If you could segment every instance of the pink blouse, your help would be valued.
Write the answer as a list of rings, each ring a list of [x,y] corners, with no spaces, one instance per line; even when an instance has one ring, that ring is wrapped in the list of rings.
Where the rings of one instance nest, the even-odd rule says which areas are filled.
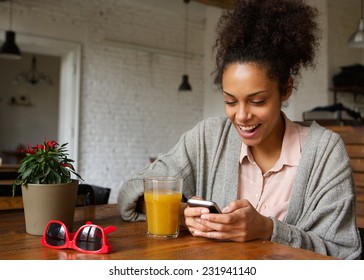
[[[303,146],[306,137],[310,128],[294,123],[285,117],[285,122],[286,128],[283,140],[280,158],[271,169],[264,174],[262,172],[255,162],[253,157],[248,147],[242,142],[239,170],[239,174],[238,199],[247,199],[256,209],[262,215],[274,217],[283,221],[286,215],[297,167],[300,160]]]

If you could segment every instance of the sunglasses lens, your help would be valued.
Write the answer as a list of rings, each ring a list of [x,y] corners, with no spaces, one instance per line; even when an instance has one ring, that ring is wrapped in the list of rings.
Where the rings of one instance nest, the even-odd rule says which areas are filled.
[[[89,251],[97,251],[101,249],[102,247],[102,231],[98,228],[94,226],[86,226],[80,231],[76,237],[76,246],[81,249]]]
[[[56,223],[51,223],[48,227],[46,233],[45,240],[47,244],[54,246],[61,246],[65,244],[66,240],[66,231],[63,225]]]

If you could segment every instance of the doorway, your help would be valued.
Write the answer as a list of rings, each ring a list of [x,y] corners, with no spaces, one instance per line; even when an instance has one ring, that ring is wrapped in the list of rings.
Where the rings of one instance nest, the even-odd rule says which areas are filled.
[[[55,140],[60,143],[68,143],[69,157],[75,160],[74,165],[77,170],[78,164],[78,150],[79,128],[79,113],[80,91],[80,76],[81,46],[77,43],[66,41],[25,34],[17,33],[16,41],[22,52],[42,54],[59,57],[60,61],[59,94],[58,117],[58,139]],[[4,38],[4,31],[0,31],[0,38]]]
[[[0,141],[0,156],[4,164],[17,164],[25,157],[22,151],[29,145],[33,146],[42,143],[44,139],[58,139],[59,78],[60,66],[60,60],[58,56],[53,56],[36,54],[32,54],[22,51],[22,59],[0,59],[0,130],[1,134]]]

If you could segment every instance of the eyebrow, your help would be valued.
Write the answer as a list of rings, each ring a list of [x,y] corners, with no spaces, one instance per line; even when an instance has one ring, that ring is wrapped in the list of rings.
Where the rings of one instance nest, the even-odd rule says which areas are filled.
[[[251,96],[255,96],[261,93],[269,92],[265,90],[264,90],[262,91],[254,92],[247,95],[251,97]],[[236,97],[234,95],[230,93],[225,91],[226,90],[222,90],[223,94],[227,95],[234,98]]]

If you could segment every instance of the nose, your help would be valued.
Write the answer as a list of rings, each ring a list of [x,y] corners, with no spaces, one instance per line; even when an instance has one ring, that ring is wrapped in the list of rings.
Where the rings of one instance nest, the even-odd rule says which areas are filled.
[[[249,106],[240,105],[239,107],[238,105],[238,110],[236,112],[235,117],[235,121],[239,123],[243,123],[250,119],[251,117],[251,113],[248,107]]]

